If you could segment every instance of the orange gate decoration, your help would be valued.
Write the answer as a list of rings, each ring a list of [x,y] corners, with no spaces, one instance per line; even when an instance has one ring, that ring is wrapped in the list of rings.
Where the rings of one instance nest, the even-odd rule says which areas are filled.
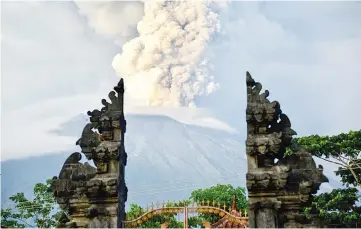
[[[227,210],[225,204],[223,204],[222,209],[220,202],[217,203],[208,201],[196,202],[198,203],[192,202],[190,205],[189,201],[185,201],[176,203],[172,202],[165,203],[164,200],[161,206],[157,202],[156,207],[152,204],[150,208],[147,205],[146,212],[141,215],[137,214],[135,218],[127,218],[124,222],[126,228],[137,227],[141,224],[150,220],[153,216],[167,214],[171,214],[184,213],[184,228],[188,228],[188,213],[195,213],[212,214],[221,216],[223,218],[219,221],[225,220],[229,223],[231,223],[232,227],[245,228],[248,226],[248,222],[247,211],[242,212],[235,209],[235,204]],[[222,225],[219,222],[217,227]]]

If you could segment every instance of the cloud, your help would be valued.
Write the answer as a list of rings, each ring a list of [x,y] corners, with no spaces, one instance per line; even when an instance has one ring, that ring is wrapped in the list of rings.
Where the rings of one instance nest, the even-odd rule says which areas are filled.
[[[200,126],[225,131],[231,133],[238,133],[237,130],[221,120],[217,119],[213,117],[212,111],[205,109],[194,108],[180,107],[173,107],[155,106],[147,107],[141,106],[143,107],[137,107],[125,105],[126,114],[139,115],[145,114],[149,115],[162,116],[167,116],[182,123],[192,125]]]
[[[358,37],[361,35],[361,31],[358,29],[361,25],[361,18],[360,14],[361,6],[361,2],[328,1],[330,2],[314,1],[298,2],[294,1],[290,2],[264,2],[260,4],[260,8],[265,16],[271,20],[281,22],[285,29],[295,34],[302,39],[308,41],[321,41],[347,39],[351,37]]]
[[[245,128],[244,115],[244,108],[246,103],[245,72],[249,70],[256,80],[262,82],[264,89],[270,89],[270,99],[279,100],[283,111],[288,114],[295,129],[301,136],[313,133],[326,134],[336,134],[342,131],[361,128],[361,122],[357,115],[361,110],[361,104],[356,101],[361,95],[359,88],[361,69],[358,63],[360,59],[360,40],[361,36],[355,37],[352,24],[344,29],[344,22],[352,22],[347,13],[350,7],[342,7],[339,12],[335,6],[329,6],[328,2],[314,4],[319,7],[317,13],[309,15],[306,11],[312,3],[299,4],[283,3],[267,3],[268,8],[263,7],[263,3],[253,2],[232,2],[228,13],[221,18],[221,31],[224,35],[213,47],[209,52],[213,53],[214,73],[215,80],[220,83],[220,90],[207,98],[201,98],[203,106],[211,106],[219,112],[218,117],[222,117],[230,124],[240,130]],[[285,15],[295,12],[296,17],[307,16],[307,20],[313,23],[309,30],[319,29],[320,31],[312,36],[303,36],[309,31],[307,26],[300,28],[293,19],[294,25],[281,13],[287,8]],[[343,36],[328,37],[324,42],[320,37],[324,34],[337,34],[340,26],[344,32]],[[331,27],[324,24],[330,19],[341,22]],[[277,13],[278,17],[269,18],[269,10]]]
[[[216,34],[219,28],[219,21],[218,17],[217,6],[206,1],[177,1],[173,2],[165,1],[146,1],[144,8],[144,16],[137,26],[139,36],[124,44],[121,53],[115,56],[112,65],[119,76],[124,78],[127,82],[126,86],[128,95],[146,105],[157,106],[192,107],[196,107],[195,99],[199,96],[211,94],[218,88],[218,84],[214,81],[209,69],[209,65],[207,60],[204,56],[204,51],[211,40]]]
[[[87,111],[89,107],[100,106],[100,101],[92,94],[87,95],[73,96],[64,98],[50,99],[18,109],[13,111],[7,112],[2,115],[2,123],[1,150],[2,148],[1,160],[20,158],[37,155],[42,155],[48,153],[57,153],[67,151],[71,152],[79,149],[74,145],[78,137],[70,136],[58,136],[51,134],[51,130],[58,128],[62,123],[66,122],[76,114],[83,113]],[[83,129],[79,129],[79,137]]]
[[[121,44],[125,41],[129,40],[137,35],[136,25],[141,19],[144,13],[143,4],[142,2],[132,1],[75,1],[75,2],[79,9],[79,13],[87,18],[89,25],[98,33],[118,41],[118,44]]]
[[[334,134],[344,131],[361,128],[359,116],[361,109],[359,84],[361,86],[360,47],[359,19],[360,4],[348,2],[343,3],[317,2],[298,3],[278,2],[232,2],[224,13],[220,14],[220,33],[205,50],[205,55],[214,66],[211,72],[216,82],[220,84],[219,90],[209,96],[197,98],[197,104],[209,112],[201,116],[189,114],[189,120],[206,125],[216,125],[205,123],[204,116],[210,117],[222,123],[221,127],[230,126],[240,132],[245,131],[245,106],[246,102],[245,81],[245,74],[247,70],[271,92],[270,98],[279,100],[283,111],[290,116],[294,129],[301,135],[317,134]],[[108,20],[104,15],[110,8],[100,8],[100,12],[89,11],[87,16],[80,14],[77,5],[71,2],[2,2],[2,146],[2,160],[6,159],[54,152],[73,150],[76,138],[56,137],[49,132],[78,114],[101,107],[100,100],[106,96],[118,79],[111,65],[113,57],[119,50],[119,46],[114,45],[114,41],[100,29],[93,29]],[[178,113],[171,111],[157,111],[146,108],[134,108],[131,99],[126,96],[127,112],[150,113]],[[115,22],[108,26],[115,26],[118,32],[127,27]],[[118,21],[115,10],[109,18]],[[131,26],[136,19],[132,22],[124,22]],[[96,17],[90,19],[89,12]],[[96,20],[91,23],[87,20]]]
[[[90,30],[78,15],[76,7],[70,2],[2,2],[2,73],[2,95],[1,136],[2,160],[7,159],[69,150],[74,148],[74,139],[67,137],[54,138],[48,131],[80,112],[88,111],[90,104],[100,105],[100,97],[96,92],[104,87],[109,91],[109,81],[112,86],[117,79],[111,67],[112,51],[114,45],[105,43],[100,37]],[[98,95],[95,99],[91,95]]]
[[[106,44],[95,34],[87,28],[81,20],[74,6],[69,2],[3,2],[2,7],[2,75],[3,84],[2,91],[3,99],[2,104],[4,111],[20,108],[25,105],[47,99],[80,94],[96,90],[102,80],[108,80],[115,76],[110,65],[113,45]]]
[[[70,152],[79,151],[79,147],[74,144],[81,135],[84,126],[80,125],[89,122],[86,111],[101,108],[100,98],[107,98],[104,92],[98,91],[93,92],[95,93],[82,95],[65,97],[54,99],[50,99],[9,112],[2,115],[2,133],[1,140],[2,154],[1,160],[5,160],[68,151]],[[237,132],[236,130],[220,120],[215,119],[206,110],[157,107],[158,108],[134,107],[125,105],[126,115],[137,114],[165,115],[187,124],[213,128],[233,133]],[[58,130],[63,130],[64,128],[70,131],[67,136],[65,133],[58,134]]]

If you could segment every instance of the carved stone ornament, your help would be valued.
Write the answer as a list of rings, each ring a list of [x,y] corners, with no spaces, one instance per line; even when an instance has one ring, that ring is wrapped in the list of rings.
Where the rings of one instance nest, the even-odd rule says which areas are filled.
[[[247,72],[246,76],[247,94],[247,107],[246,111],[247,131],[246,150],[248,162],[247,185],[248,193],[249,223],[249,228],[288,227],[306,227],[312,224],[312,220],[305,219],[305,217],[301,217],[301,209],[310,205],[311,195],[317,192],[322,182],[327,182],[327,178],[323,175],[322,170],[318,169],[311,155],[307,152],[299,147],[292,145],[293,136],[297,134],[291,127],[291,122],[287,115],[282,112],[279,102],[275,101],[272,102],[267,99],[270,91],[266,90],[262,93],[262,85],[254,80],[251,75]],[[294,152],[290,157],[285,154],[287,148],[291,148]]]
[[[81,149],[86,158],[94,162],[95,168],[86,162],[84,164],[80,162],[81,158],[81,153],[73,153],[66,161],[58,177],[54,177],[53,189],[55,198],[62,208],[67,211],[69,216],[63,217],[59,223],[60,227],[80,227],[113,228],[122,227],[125,215],[125,202],[127,198],[127,190],[124,179],[124,167],[126,164],[127,155],[124,149],[124,135],[126,127],[126,123],[123,112],[123,102],[124,84],[122,78],[116,87],[109,94],[110,103],[104,99],[101,101],[104,107],[98,110],[89,111],[90,121],[84,128],[81,137],[76,143]]]

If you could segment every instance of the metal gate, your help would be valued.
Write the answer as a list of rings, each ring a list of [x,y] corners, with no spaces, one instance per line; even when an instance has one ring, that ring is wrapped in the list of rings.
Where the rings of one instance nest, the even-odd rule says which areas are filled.
[[[177,214],[184,213],[184,228],[188,228],[188,213],[194,213],[211,214],[218,215],[229,222],[240,227],[246,228],[248,226],[248,222],[247,211],[240,211],[235,214],[234,209],[230,208],[226,209],[227,206],[224,203],[222,207],[218,201],[217,205],[213,200],[212,204],[210,201],[204,201],[196,203],[195,202],[189,203],[189,201],[180,201],[177,203],[173,202],[169,202],[160,204],[158,202],[154,207],[153,203],[150,207],[147,207],[144,213],[133,218],[127,218],[124,222],[126,228],[137,227],[151,219],[153,216],[160,215],[173,214]]]

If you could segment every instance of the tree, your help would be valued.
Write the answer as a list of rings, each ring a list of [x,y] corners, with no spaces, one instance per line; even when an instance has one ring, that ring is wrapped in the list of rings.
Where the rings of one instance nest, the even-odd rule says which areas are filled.
[[[31,200],[27,199],[23,193],[18,193],[14,195],[9,198],[14,204],[16,208],[11,208],[1,209],[1,225],[10,228],[22,228],[29,227],[48,228],[55,227],[57,223],[61,216],[65,214],[63,211],[59,210],[58,206],[53,196],[51,188],[52,179],[48,179],[45,184],[39,183],[34,186],[33,192],[35,197]]]
[[[357,206],[357,202],[361,200],[357,188],[349,188],[345,189],[335,189],[329,193],[323,193],[314,197],[311,207],[305,209],[304,213],[308,217],[311,213],[317,215],[328,227],[349,228],[358,228],[361,224],[361,207]]]
[[[246,211],[247,207],[248,203],[247,204],[246,193],[245,188],[239,187],[235,188],[231,185],[224,185],[218,184],[218,185],[205,189],[199,189],[192,192],[191,195],[190,200],[197,202],[208,201],[213,202],[213,201],[217,204],[219,203],[221,208],[223,208],[223,205],[226,205],[226,210],[232,206],[233,200],[235,194],[237,199],[236,205],[238,210]],[[200,218],[202,218],[211,223],[217,222],[221,217],[217,215],[210,215],[200,214]]]
[[[333,136],[324,136],[314,135],[306,137],[296,138],[293,141],[294,144],[301,146],[310,152],[314,156],[326,161],[339,165],[336,175],[340,176],[342,183],[348,188],[344,189],[335,189],[329,193],[324,193],[313,197],[312,207],[304,209],[305,216],[310,216],[311,213],[316,215],[331,227],[347,228],[352,227],[357,227],[361,225],[361,207],[357,204],[361,201],[361,197],[357,189],[349,187],[351,185],[357,187],[361,187],[361,161],[360,157],[361,147],[361,130],[358,131],[352,131]]]
[[[361,187],[361,130],[356,131],[351,131],[347,133],[342,133],[338,135],[332,136],[325,136],[313,135],[305,137],[297,138],[293,140],[296,144],[301,146],[307,150],[313,155],[321,159],[335,164],[340,166],[336,172],[336,175],[339,175],[346,186],[351,185],[357,186]]]

